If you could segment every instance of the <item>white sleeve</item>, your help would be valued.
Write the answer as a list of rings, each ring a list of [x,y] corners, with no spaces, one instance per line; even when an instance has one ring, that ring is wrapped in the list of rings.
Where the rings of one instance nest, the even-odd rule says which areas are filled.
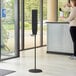
[[[66,20],[66,22],[69,22],[73,20],[74,18],[75,20],[75,12],[76,14],[74,7],[71,11],[69,16]]]

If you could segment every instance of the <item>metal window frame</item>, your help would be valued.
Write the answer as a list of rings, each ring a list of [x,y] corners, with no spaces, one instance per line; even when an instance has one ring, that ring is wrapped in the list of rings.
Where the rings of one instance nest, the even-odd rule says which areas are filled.
[[[40,0],[40,27],[41,25],[40,34],[40,45],[43,46],[43,0]]]
[[[21,50],[24,50],[24,40],[25,42],[24,37],[24,22],[25,18],[24,15],[25,17],[24,10],[24,4],[25,0],[21,0]]]
[[[56,17],[56,21],[58,21],[58,0],[56,0],[56,7],[57,5],[56,10],[57,11],[56,14],[57,14]]]
[[[0,61],[1,59],[1,16],[0,18]],[[0,17],[1,15],[1,0],[0,1]]]

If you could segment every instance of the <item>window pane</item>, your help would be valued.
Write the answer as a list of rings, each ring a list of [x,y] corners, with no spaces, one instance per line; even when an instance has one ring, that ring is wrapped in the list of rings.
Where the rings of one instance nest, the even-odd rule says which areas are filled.
[[[69,1],[67,0],[58,0],[58,21],[60,22],[64,22],[65,18],[68,17],[69,12],[69,8],[64,7],[64,5]]]
[[[39,19],[39,15],[40,9],[39,11],[40,5],[40,0],[32,0],[28,1],[30,0],[25,0],[25,28],[24,26],[25,30],[25,48],[30,48],[34,47],[34,36],[32,34],[32,11],[33,9],[37,9],[38,11],[38,29],[37,36],[37,40],[36,43],[37,41],[37,46],[40,46],[40,26]]]

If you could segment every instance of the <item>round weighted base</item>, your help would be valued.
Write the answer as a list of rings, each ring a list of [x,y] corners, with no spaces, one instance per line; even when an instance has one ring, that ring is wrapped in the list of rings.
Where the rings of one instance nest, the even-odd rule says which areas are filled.
[[[39,73],[43,71],[39,69],[38,69],[30,69],[29,72],[34,73]]]

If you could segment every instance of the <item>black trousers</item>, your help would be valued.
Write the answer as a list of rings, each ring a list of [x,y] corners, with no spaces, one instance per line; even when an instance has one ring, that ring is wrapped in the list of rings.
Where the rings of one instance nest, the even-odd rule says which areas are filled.
[[[71,26],[70,28],[70,32],[72,39],[74,47],[74,56],[76,56],[76,27],[75,26]]]

